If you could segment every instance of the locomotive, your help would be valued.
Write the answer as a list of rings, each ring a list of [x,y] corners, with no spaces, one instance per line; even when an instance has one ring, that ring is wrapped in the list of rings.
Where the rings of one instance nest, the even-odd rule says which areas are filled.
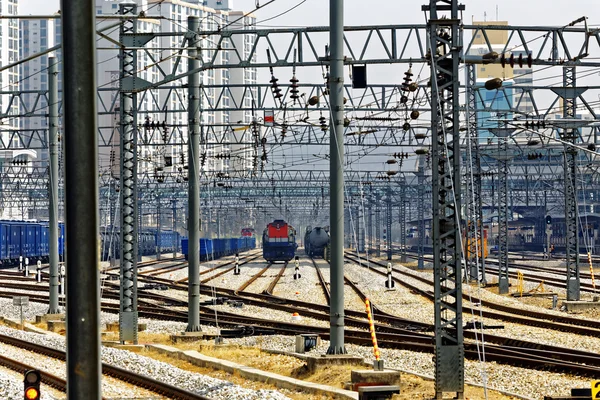
[[[255,235],[255,229],[253,228],[242,228],[241,232],[241,236],[244,237],[254,237]]]
[[[328,232],[329,231],[328,227],[315,227],[314,229],[309,226],[306,230],[304,239],[305,253],[310,257],[324,257],[324,251],[330,241],[330,238]]]
[[[296,242],[296,232],[294,228],[283,220],[275,220],[271,223],[269,223],[263,233],[263,239],[262,243],[264,259],[270,262],[279,261],[287,262],[293,259],[298,246]]]

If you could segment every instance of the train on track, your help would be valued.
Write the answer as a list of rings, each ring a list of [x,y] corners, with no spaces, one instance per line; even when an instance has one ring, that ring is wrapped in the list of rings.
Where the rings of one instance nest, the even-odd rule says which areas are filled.
[[[161,230],[158,234],[156,229],[144,229],[138,235],[138,255],[143,256],[148,256],[157,255],[160,243],[160,253],[165,254],[177,252],[179,250],[180,236],[178,232],[170,230]],[[120,243],[120,229],[111,227],[101,227],[100,231],[101,245],[101,260],[108,260],[111,258],[119,259],[121,250]]]
[[[274,220],[273,222],[269,223],[263,233],[262,242],[263,254],[263,258],[269,262],[280,261],[288,262],[294,258],[296,250],[298,246],[296,242],[296,231],[293,227],[283,220]]]
[[[241,236],[244,237],[254,237],[255,235],[255,229],[253,228],[243,228],[241,231]]]
[[[247,237],[233,238],[207,239],[205,238],[200,238],[200,260],[202,261],[221,258],[221,257],[238,253],[250,250],[256,248],[256,237]],[[187,261],[189,253],[189,238],[182,238],[181,242],[182,251]]]
[[[4,268],[12,267],[19,264],[20,258],[24,259],[27,258],[30,264],[34,264],[39,260],[43,262],[47,262],[49,257],[49,224],[46,222],[39,222],[8,220],[0,220],[0,265]],[[65,235],[64,234],[64,224],[59,224],[59,257],[64,254]]]
[[[324,257],[325,250],[330,241],[329,232],[329,227],[318,227],[312,228],[309,226],[306,230],[304,240],[305,253],[310,257]]]
[[[38,260],[45,264],[49,261],[50,241],[49,222],[7,220],[0,220],[0,267],[9,268],[19,265],[21,257],[28,260],[30,265],[36,264]],[[177,232],[161,230],[159,234],[156,230],[143,230],[139,236],[139,253],[144,256],[155,255],[158,249],[158,244],[160,240],[161,253],[175,252],[179,243],[179,236]],[[115,258],[120,258],[120,231],[111,227],[101,227],[100,232],[101,245],[100,250],[101,260],[108,260],[109,255]],[[59,223],[58,230],[58,250],[59,258],[63,260],[65,253],[65,223]]]

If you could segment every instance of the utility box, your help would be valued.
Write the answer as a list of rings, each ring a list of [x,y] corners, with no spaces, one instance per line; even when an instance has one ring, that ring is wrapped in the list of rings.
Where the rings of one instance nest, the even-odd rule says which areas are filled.
[[[320,343],[320,339],[318,335],[314,334],[302,334],[302,335],[296,335],[295,350],[296,353],[304,353],[311,350],[311,349],[316,347]]]

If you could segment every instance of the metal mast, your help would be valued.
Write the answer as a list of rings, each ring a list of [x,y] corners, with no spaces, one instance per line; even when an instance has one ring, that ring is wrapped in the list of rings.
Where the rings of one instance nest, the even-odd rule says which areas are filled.
[[[386,236],[387,256],[387,260],[392,260],[392,236],[391,232],[392,222],[392,193],[391,189],[388,183],[386,202],[387,209],[386,210]]]
[[[481,165],[475,89],[476,80],[475,67],[474,63],[465,65],[467,85],[467,104],[466,115],[470,142],[468,147],[470,152],[466,164],[466,169],[467,173],[466,182],[468,204],[467,233],[467,244],[465,247],[468,249],[467,260],[470,264],[469,274],[471,280],[479,281],[484,284],[486,283],[485,272],[485,259],[483,256],[482,242],[484,228],[483,223],[481,188]],[[475,247],[479,253],[472,254]],[[478,262],[480,266],[481,276],[479,275],[478,266]],[[474,258],[473,262],[470,258]]]
[[[174,233],[177,231],[177,210],[176,208],[177,202],[176,198],[171,200],[172,204],[172,229]],[[177,240],[174,245],[173,252],[173,259],[176,259],[178,250],[178,246],[179,244]]]
[[[331,181],[330,194],[331,262],[331,275],[330,279],[331,289],[330,324],[330,346],[326,354],[346,354],[344,339],[344,265],[343,259],[344,229],[344,177],[343,173],[344,151],[344,107],[343,102],[344,80],[344,65],[343,0],[330,0],[330,67],[331,73],[329,82],[331,115],[330,128],[330,177]]]
[[[376,257],[381,257],[381,206],[380,208],[381,202],[381,196],[378,191],[375,196],[375,232],[376,238],[375,236],[376,246]]]
[[[188,170],[189,176],[188,183],[188,205],[189,209],[188,228],[189,247],[188,256],[188,279],[188,325],[185,332],[197,332],[201,331],[199,314],[200,310],[199,300],[200,296],[199,255],[200,227],[199,223],[200,217],[200,199],[199,180],[200,168],[199,143],[201,118],[200,89],[200,73],[196,72],[189,75],[188,82],[188,135]],[[199,26],[199,18],[191,15],[188,19],[188,71],[194,71],[200,67],[199,53],[200,39],[198,34]]]
[[[132,341],[137,345],[138,337],[137,278],[138,233],[137,228],[137,134],[136,130],[137,108],[137,97],[133,90],[136,82],[137,60],[136,50],[132,50],[133,44],[133,37],[124,35],[136,32],[137,5],[132,2],[120,3],[120,15],[130,15],[133,18],[123,20],[120,29],[120,41],[122,45],[120,52],[120,129],[121,137],[120,144],[121,158],[120,162],[121,202],[121,225],[120,288],[119,337],[120,342]]]
[[[402,181],[400,187],[400,198],[399,215],[400,231],[400,235],[401,253],[400,262],[407,262],[406,253],[406,181]]]
[[[580,300],[579,248],[579,225],[577,195],[577,150],[575,146],[579,133],[575,122],[567,123],[560,133],[561,139],[573,145],[565,144],[564,149],[565,222],[566,226],[566,233],[567,287],[567,300],[572,301]],[[576,88],[576,68],[572,66],[563,67],[563,78],[564,92],[559,93],[563,101],[563,118],[573,120],[576,118],[577,97],[587,89],[583,88]]]
[[[425,179],[424,172],[425,163],[422,157],[420,157],[417,169],[418,185],[417,192],[418,190],[417,215],[418,225],[417,229],[418,235],[418,269],[424,269],[424,256],[425,234],[425,187],[424,183]]]
[[[161,219],[162,215],[161,210],[161,197],[160,192],[157,192],[157,224],[156,245],[157,249],[156,253],[156,260],[160,260],[161,258],[162,247],[161,234],[160,235],[162,222]]]
[[[58,205],[59,201],[58,192],[59,185],[58,184],[60,174],[58,158],[60,149],[60,145],[58,139],[59,119],[58,104],[58,75],[56,57],[48,57],[49,70],[48,75],[49,97],[49,126],[50,164],[49,197],[50,204],[49,211],[49,261],[50,265],[49,294],[49,307],[48,314],[55,314],[60,313],[59,302],[59,265],[58,242],[59,238],[58,225]]]
[[[462,45],[459,33],[459,10],[463,10],[464,6],[459,6],[457,0],[431,0],[428,6],[423,6],[423,10],[430,12],[428,23],[429,45],[428,57],[431,64],[431,103],[438,111],[432,113],[432,138],[433,228],[434,278],[435,364],[435,383],[436,399],[443,399],[443,392],[455,392],[458,399],[464,399],[464,354],[462,324],[462,291],[460,234],[459,230],[461,193],[460,188],[459,82],[458,77],[458,67]],[[443,18],[437,13],[441,11],[451,13]]]
[[[64,91],[63,96],[65,106],[64,113],[71,118],[65,118],[65,169],[66,225],[67,243],[72,244],[68,251],[67,270],[67,310],[66,314],[67,372],[67,398],[73,399],[101,400],[100,323],[100,303],[98,229],[98,142],[96,96],[96,55],[95,8],[92,1],[63,1],[61,5],[63,26]]]
[[[512,132],[514,132],[515,128],[498,127],[500,128],[489,128],[490,131],[497,136],[498,144],[498,154],[492,157],[497,160],[498,166],[498,243],[499,273],[498,280],[499,294],[505,294],[509,292],[508,261],[508,162],[511,157],[508,153],[508,139]]]

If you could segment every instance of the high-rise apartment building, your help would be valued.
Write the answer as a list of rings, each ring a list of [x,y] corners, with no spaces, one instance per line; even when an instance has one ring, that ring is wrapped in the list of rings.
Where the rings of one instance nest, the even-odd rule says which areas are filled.
[[[34,56],[60,44],[62,35],[60,14],[57,18],[49,19],[21,19],[20,24],[19,59],[33,57],[32,59],[19,65],[21,78],[19,86],[22,100],[20,113],[22,116],[20,126],[25,135],[32,138],[29,147],[39,148],[36,157],[44,163],[48,160],[48,148],[42,148],[43,143],[39,138],[44,138],[47,144],[48,117],[47,100],[45,93],[48,89],[48,66],[49,56],[53,56],[57,62],[59,95],[59,100],[62,96],[62,66],[60,49],[56,50],[49,54],[44,54],[37,57]]]
[[[182,110],[187,109],[187,77],[168,84],[169,89],[153,89],[137,94],[138,124],[143,130],[145,115],[153,122],[165,123],[167,130],[154,135],[148,132],[153,142],[139,148],[139,171],[155,173],[158,180],[162,174],[171,172],[177,174],[183,165],[187,164],[187,145],[162,145],[165,137],[176,137],[178,142],[187,137],[188,113]],[[150,16],[161,15],[162,19],[138,19],[137,32],[186,33],[189,15],[199,17],[201,30],[215,31],[226,26],[230,29],[243,29],[255,24],[255,17],[232,9],[232,2],[225,0],[220,1],[188,2],[173,0],[137,0],[138,11]],[[200,73],[203,109],[202,122],[206,130],[223,131],[229,122],[252,123],[252,113],[232,110],[213,111],[210,106],[218,103],[220,108],[236,104],[251,104],[251,93],[256,93],[255,87],[248,91],[238,88],[227,91],[216,90],[214,86],[233,84],[256,84],[256,68],[240,69],[209,69]],[[163,73],[179,75],[187,72],[187,60],[178,58],[184,37],[180,34],[175,36],[159,36],[145,45],[145,50],[138,51],[138,77],[149,82],[159,82],[163,77]],[[252,166],[252,160],[242,151],[242,156],[220,157],[239,151],[226,142],[221,144],[201,145],[202,170],[226,173],[247,169]],[[110,92],[105,92],[99,96],[105,104],[110,104],[117,92],[119,73],[118,49],[109,40],[98,40],[98,83],[101,88],[115,88]],[[216,57],[215,64],[228,64],[232,52],[215,50],[214,37],[202,37],[200,46],[203,50],[202,59]],[[99,28],[115,22],[111,20],[102,21],[101,15],[119,14],[119,3],[96,0],[96,9]],[[104,115],[99,118],[99,128],[115,131],[113,145],[118,151],[118,115]],[[244,57],[251,51],[251,45],[245,46],[246,35],[234,35],[234,40],[245,41],[234,45],[245,50]],[[110,37],[118,40],[118,31],[109,32]]]
[[[19,24],[17,19],[2,19],[0,22],[0,61],[2,65],[7,65],[17,61],[19,58]],[[0,123],[1,139],[6,146],[22,147],[19,139],[11,133],[19,129],[19,105],[15,102],[11,102],[11,97],[8,93],[0,96],[0,109],[4,113],[8,114],[9,118],[3,118]],[[4,91],[19,91],[19,67],[14,67],[0,72],[0,88]],[[18,14],[18,0],[0,0],[0,14],[4,16]],[[14,114],[14,118],[9,116]]]

